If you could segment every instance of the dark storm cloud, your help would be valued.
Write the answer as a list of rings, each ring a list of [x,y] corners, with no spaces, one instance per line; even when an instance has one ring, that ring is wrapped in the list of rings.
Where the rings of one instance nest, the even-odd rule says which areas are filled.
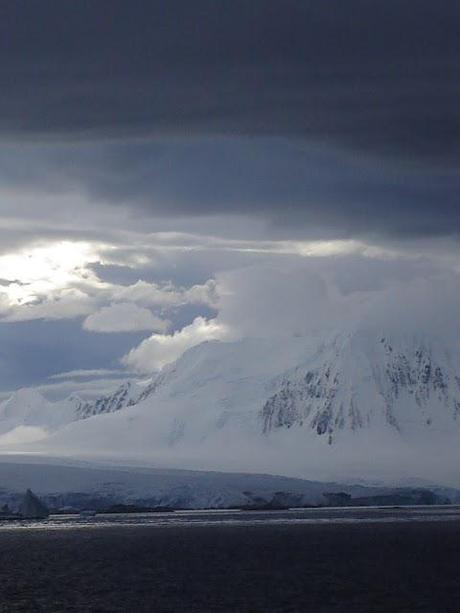
[[[65,229],[68,236],[80,232],[81,218],[88,237],[108,227],[106,210],[113,209],[112,227],[119,227],[119,212],[131,212],[130,223],[138,218],[144,231],[169,218],[175,230],[181,218],[245,216],[269,220],[271,236],[320,238],[357,236],[394,237],[458,234],[460,230],[460,36],[460,5],[457,1],[399,0],[185,0],[145,1],[97,0],[10,0],[0,3],[0,185],[42,196],[38,209],[43,220],[73,220],[75,204],[65,199],[57,205],[60,194],[84,195],[94,207]],[[5,198],[1,205],[3,215],[9,206],[18,215],[18,202]],[[221,225],[217,233],[235,234],[235,226]],[[36,229],[18,229],[25,241]],[[236,235],[246,232],[240,223]]]
[[[423,157],[441,163],[458,161],[460,150],[458,109],[460,105],[459,53],[460,6],[456,0],[313,0],[162,0],[97,0],[5,0],[0,7],[0,129],[5,136],[61,135],[194,134],[283,135],[304,137],[386,154]]]
[[[129,210],[133,228],[157,230],[160,218],[175,220],[176,230],[180,217],[195,218],[194,230],[200,232],[200,216],[246,215],[266,219],[271,238],[285,238],[416,237],[460,234],[460,174],[454,169],[397,163],[354,155],[341,151],[303,145],[298,140],[278,139],[208,138],[198,139],[128,143],[92,143],[8,146],[7,150],[0,148],[0,181],[5,185],[25,187],[37,196],[39,190],[56,195],[72,192],[85,193],[90,202],[96,202],[115,211]],[[242,236],[244,225],[218,227],[218,234]],[[88,210],[90,216],[83,229],[88,236],[97,235],[98,226],[90,227],[95,214]],[[181,227],[193,232],[190,221]],[[66,208],[64,196],[61,208]],[[79,218],[73,232],[78,230]]]

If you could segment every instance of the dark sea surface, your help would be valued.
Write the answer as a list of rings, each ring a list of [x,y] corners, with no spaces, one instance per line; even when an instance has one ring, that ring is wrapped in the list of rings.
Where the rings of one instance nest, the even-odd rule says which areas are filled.
[[[74,516],[54,516],[44,522],[0,522],[0,612],[133,612],[226,611],[231,612],[300,611],[386,612],[403,611],[460,612],[460,508],[452,506],[407,508],[316,509],[261,512],[183,512],[142,515],[102,515],[85,519]]]

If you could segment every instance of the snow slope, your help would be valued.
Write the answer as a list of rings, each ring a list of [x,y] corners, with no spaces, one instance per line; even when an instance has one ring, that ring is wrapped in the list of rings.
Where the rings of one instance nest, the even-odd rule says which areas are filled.
[[[15,442],[19,440],[33,441],[46,437],[50,433],[72,422],[102,414],[115,412],[136,402],[143,389],[131,382],[125,382],[114,392],[101,397],[94,401],[84,401],[75,394],[59,402],[50,402],[35,389],[20,389],[0,404],[0,443]]]
[[[186,351],[178,361],[168,366],[141,392],[126,387],[84,409],[77,407],[77,420],[64,419],[62,425],[55,422],[46,437],[25,447],[45,454],[130,458],[180,468],[266,472],[327,480],[372,479],[389,480],[422,477],[456,486],[460,480],[456,467],[460,461],[460,357],[455,343],[431,337],[426,333],[393,331],[368,325],[320,336],[279,339],[247,339],[235,342],[207,342]],[[19,406],[4,413],[30,415],[30,410]],[[50,409],[37,398],[42,421]],[[0,438],[5,449],[17,450],[18,446]]]
[[[75,419],[79,400],[73,396],[61,402],[50,402],[34,389],[21,389],[14,393],[6,400],[0,404],[0,440],[4,442],[20,440],[35,440],[45,437],[48,432],[59,428]]]

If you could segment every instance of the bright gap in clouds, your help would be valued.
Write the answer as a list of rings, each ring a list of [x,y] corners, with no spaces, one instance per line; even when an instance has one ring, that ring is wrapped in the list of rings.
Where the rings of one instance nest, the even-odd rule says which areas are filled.
[[[80,282],[98,284],[98,279],[87,266],[100,260],[99,249],[90,243],[63,241],[46,245],[42,245],[23,250],[15,253],[11,253],[0,256],[0,279],[10,283],[1,289],[13,304],[26,304],[32,302],[40,295],[55,290],[64,288]]]
[[[188,348],[207,340],[231,340],[251,336],[276,336],[305,335],[314,329],[343,323],[344,319],[361,314],[363,307],[390,286],[404,284],[415,278],[440,275],[440,267],[420,262],[418,254],[381,248],[355,240],[305,241],[279,240],[241,240],[189,234],[158,232],[124,236],[122,241],[59,241],[37,244],[0,256],[0,322],[4,329],[39,320],[48,323],[67,320],[81,338],[79,361],[70,363],[54,356],[69,351],[68,340],[64,337],[52,352],[47,344],[48,376],[59,375],[60,369],[117,369],[117,376],[149,375],[178,358]],[[109,359],[92,360],[95,344],[109,345],[113,339],[115,348]],[[195,277],[183,285],[178,282],[183,271],[195,269]],[[456,275],[447,279],[447,285],[456,285]],[[104,277],[104,268],[115,271],[108,278]],[[12,361],[6,349],[0,359]],[[29,325],[27,334],[34,334],[34,327]],[[29,345],[35,347],[32,335]],[[129,277],[123,276],[129,268]]]

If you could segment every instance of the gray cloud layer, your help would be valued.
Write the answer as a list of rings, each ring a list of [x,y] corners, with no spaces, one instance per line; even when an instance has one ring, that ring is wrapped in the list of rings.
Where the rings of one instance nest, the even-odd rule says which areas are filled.
[[[300,136],[380,153],[426,158],[443,163],[457,163],[460,150],[459,128],[460,84],[458,77],[460,44],[458,35],[460,8],[456,0],[373,0],[309,0],[221,0],[132,0],[91,0],[45,0],[34,2],[20,0],[3,2],[0,11],[0,88],[0,128],[3,134],[84,135],[191,133]]]
[[[339,238],[360,236],[391,237],[457,235],[460,228],[460,172],[453,170],[381,161],[304,144],[287,139],[196,138],[120,143],[87,143],[40,146],[28,144],[0,149],[0,181],[11,188],[51,194],[82,193],[91,201],[101,204],[118,206],[119,212],[132,210],[131,219],[141,218],[144,230],[151,218],[239,215],[265,216],[269,224],[268,233],[278,237]],[[64,198],[60,206],[63,216],[65,204]],[[229,228],[224,224],[220,231],[228,232]]]
[[[235,215],[268,219],[271,235],[322,238],[362,236],[373,238],[457,235],[460,228],[460,112],[460,36],[460,7],[457,1],[399,0],[285,0],[210,0],[120,1],[23,0],[4,2],[0,8],[0,184],[10,189],[57,195],[67,192],[83,195],[99,207],[113,204],[143,219],[164,218]],[[52,203],[52,217],[64,215]],[[42,198],[44,218],[49,207]]]

